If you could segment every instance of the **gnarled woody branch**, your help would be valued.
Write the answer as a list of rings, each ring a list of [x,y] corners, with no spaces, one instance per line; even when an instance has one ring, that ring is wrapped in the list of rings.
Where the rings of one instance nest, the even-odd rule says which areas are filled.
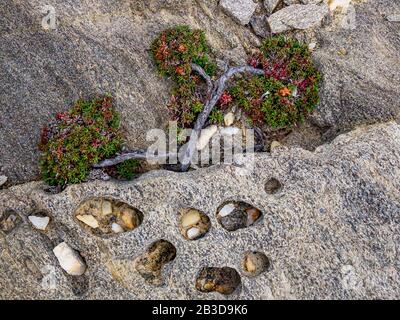
[[[155,155],[147,154],[147,152],[143,150],[133,150],[135,151],[130,151],[126,153],[118,155],[113,158],[104,160],[94,165],[93,164],[93,168],[103,168],[113,166],[131,159],[141,159],[152,160],[170,158],[168,157],[176,156],[176,153],[170,153]]]
[[[191,66],[192,70],[196,71],[206,82],[207,86],[207,99],[211,93],[213,88],[213,84],[211,78],[205,71],[203,68],[196,64],[192,63]]]
[[[213,92],[206,102],[203,111],[199,115],[196,122],[189,141],[187,147],[184,157],[182,160],[182,171],[187,171],[190,166],[190,162],[194,154],[198,138],[200,132],[204,126],[212,110],[217,103],[221,97],[225,89],[225,85],[227,81],[235,75],[239,73],[243,73],[248,72],[257,75],[264,75],[264,70],[255,68],[250,66],[242,66],[240,67],[233,67],[229,69],[218,79],[213,88]]]
[[[207,90],[207,99],[203,111],[199,114],[194,127],[183,158],[182,161],[181,171],[186,171],[189,169],[191,160],[195,151],[198,138],[200,132],[203,128],[211,112],[221,97],[225,89],[226,82],[235,75],[241,73],[250,73],[256,75],[264,75],[264,70],[255,68],[250,66],[233,67],[229,69],[213,84],[211,79],[204,70],[204,69],[195,64],[192,64],[192,69],[198,73],[206,81],[208,89]],[[148,156],[146,152],[142,150],[138,150],[119,155],[111,159],[105,160],[93,166],[95,168],[102,168],[112,166],[131,159],[154,159],[166,158],[177,155],[174,153],[170,153],[154,156]]]
[[[170,153],[155,155],[147,154],[147,152],[143,150],[135,150],[122,154],[118,155],[113,158],[108,159],[104,160],[97,164],[93,165],[93,168],[98,169],[104,168],[116,165],[132,159],[142,159],[149,160],[166,159],[172,157],[176,157],[179,155],[176,153]],[[255,144],[253,152],[259,152],[263,151],[264,147],[264,143],[259,144]],[[248,153],[252,151],[249,150],[244,150]],[[213,156],[210,154],[209,159]]]

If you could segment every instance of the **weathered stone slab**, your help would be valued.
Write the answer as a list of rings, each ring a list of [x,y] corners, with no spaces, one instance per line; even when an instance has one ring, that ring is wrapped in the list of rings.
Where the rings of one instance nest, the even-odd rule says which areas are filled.
[[[93,182],[69,187],[60,194],[48,194],[41,190],[41,183],[31,183],[0,191],[0,215],[7,209],[13,209],[23,221],[8,234],[0,233],[0,299],[35,299],[64,298],[93,299],[214,299],[223,298],[218,292],[204,293],[195,289],[200,270],[207,267],[232,268],[235,276],[226,285],[240,283],[229,299],[400,299],[400,273],[397,249],[400,244],[400,125],[394,122],[364,127],[338,137],[330,144],[323,145],[312,152],[297,148],[278,147],[269,153],[255,155],[254,172],[249,170],[250,161],[237,158],[234,165],[213,167],[182,174],[163,171],[152,172],[131,183]],[[100,196],[116,198],[138,208],[144,213],[144,223],[131,232],[118,234],[108,238],[94,237],[72,218],[75,210],[84,200]],[[217,218],[218,208],[228,201],[245,202],[259,209],[264,215],[253,224],[231,232],[224,229]],[[204,238],[188,241],[182,234],[180,209],[189,207],[199,209],[210,219],[211,227]],[[52,250],[61,241],[66,242],[83,256],[88,267],[83,276],[69,276],[62,269]],[[49,212],[54,219],[44,232],[35,230],[26,219],[35,206]],[[270,265],[259,275],[249,277],[249,271],[256,267],[247,261],[248,253],[257,251],[264,254]],[[164,253],[151,245],[155,243],[165,243],[171,249],[158,266],[157,261],[141,259]],[[153,271],[157,276],[156,283],[147,278]],[[213,288],[220,292],[232,291],[222,288]],[[272,178],[279,182],[270,187]]]
[[[248,24],[258,5],[252,0],[234,0],[236,1],[228,0],[221,0],[220,5],[227,13],[239,23],[243,25]]]
[[[328,5],[317,5],[311,4],[307,5],[295,4],[284,8],[271,15],[268,19],[269,27],[270,25],[271,32],[275,34],[294,29],[303,30],[319,26],[322,20],[329,12]]]
[[[172,0],[132,1],[106,0],[86,2],[79,0],[51,0],[56,20],[56,29],[43,29],[42,20],[52,12],[41,12],[44,7],[43,0],[29,0],[23,1],[3,0],[0,9],[0,116],[0,175],[6,175],[11,183],[26,181],[38,178],[38,164],[39,153],[37,146],[40,130],[56,113],[68,110],[75,100],[110,93],[114,96],[126,135],[128,146],[132,148],[142,148],[152,143],[145,140],[148,129],[165,127],[169,118],[165,107],[169,98],[170,82],[158,76],[149,53],[150,46],[157,34],[166,28],[175,25],[186,24],[205,30],[211,47],[224,59],[232,63],[246,60],[245,47],[252,47],[259,41],[250,31],[235,22],[218,8],[218,3],[213,0],[202,1],[200,6],[195,0]],[[48,26],[46,18],[44,25]]]

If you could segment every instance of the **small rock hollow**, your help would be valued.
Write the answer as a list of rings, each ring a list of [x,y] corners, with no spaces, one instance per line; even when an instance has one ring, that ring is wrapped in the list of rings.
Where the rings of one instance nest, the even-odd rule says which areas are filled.
[[[266,271],[267,271],[270,265],[270,262],[268,258],[264,253],[256,251],[249,251],[244,254],[244,257],[242,261],[242,267],[243,271],[246,276],[253,277],[257,276]]]
[[[0,229],[6,234],[10,233],[11,232],[20,225],[22,221],[20,217],[17,212],[11,209],[8,209],[4,211],[0,217]]]
[[[124,202],[105,198],[93,198],[95,199],[90,199],[82,203],[77,209],[74,214],[75,218],[84,229],[97,236],[106,235],[113,235],[134,230],[141,225],[144,215],[140,210],[136,209]]]
[[[204,213],[196,209],[190,208],[180,209],[180,223],[179,225],[180,231],[184,238],[188,240],[196,240],[201,238],[205,236],[205,234],[210,230],[211,224],[209,217]]]
[[[274,178],[272,178],[268,180],[265,185],[265,190],[267,194],[275,194],[281,191],[283,187],[283,186],[280,181]]]
[[[87,276],[86,275],[83,275],[79,276],[70,276],[69,279],[71,289],[74,295],[80,297],[84,295],[88,290],[89,288],[89,280]]]
[[[217,209],[217,219],[223,228],[229,231],[235,231],[239,229],[248,227],[254,224],[258,220],[262,217],[262,213],[260,210],[249,204],[244,202],[226,202]]]
[[[239,286],[241,283],[241,278],[239,274],[235,269],[228,267],[203,267],[197,276],[195,286],[198,291],[206,293],[213,292],[217,292],[226,295],[232,294]]]
[[[135,268],[142,277],[149,283],[156,286],[160,286],[164,284],[162,273],[164,266],[175,259],[176,255],[176,249],[173,244],[166,240],[161,239],[154,242],[147,248],[146,252],[137,258],[135,262]]]

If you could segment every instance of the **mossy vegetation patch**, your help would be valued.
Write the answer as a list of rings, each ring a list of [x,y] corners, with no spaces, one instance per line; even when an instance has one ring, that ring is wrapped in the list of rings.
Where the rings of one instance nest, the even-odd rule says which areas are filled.
[[[69,111],[62,113],[57,113],[56,118],[42,129],[39,145],[39,148],[42,152],[40,163],[42,178],[50,185],[64,186],[68,183],[78,183],[83,181],[88,175],[92,165],[102,160],[110,157],[120,150],[123,141],[121,133],[119,129],[120,122],[119,115],[114,108],[112,99],[109,95],[102,98],[89,101],[78,100]]]
[[[313,65],[308,47],[292,39],[286,39],[282,36],[275,36],[266,40],[258,53],[249,59],[249,64],[256,68],[264,69],[265,76],[247,76],[233,83],[228,90],[232,100],[229,105],[239,107],[244,111],[253,125],[258,126],[265,124],[274,129],[291,127],[296,124],[303,121],[308,114],[313,111],[319,101],[318,89],[321,75]]]
[[[146,167],[142,160],[141,161],[137,159],[130,159],[125,161],[114,166],[109,167],[105,168],[105,172],[110,176],[116,179],[121,180],[128,180],[126,181],[132,180],[138,176],[140,174],[146,171]]]
[[[198,115],[203,109],[205,90],[202,79],[192,69],[191,64],[194,63],[203,68],[208,75],[213,76],[216,69],[216,65],[210,61],[209,50],[204,31],[198,30],[193,30],[186,26],[177,26],[163,31],[155,40],[152,45],[152,53],[158,71],[161,75],[169,77],[175,81],[175,85],[172,91],[172,95],[168,105],[168,109],[171,115],[171,120],[177,121],[179,128],[191,128]]]
[[[224,114],[227,109],[242,109],[251,126],[264,126],[274,129],[289,128],[304,121],[307,115],[315,108],[319,101],[318,90],[321,76],[312,63],[310,50],[307,46],[293,39],[288,39],[283,36],[275,36],[267,38],[257,53],[249,58],[249,65],[265,71],[264,75],[258,76],[249,74],[234,78],[214,109],[209,116],[209,123],[222,124]],[[152,45],[153,58],[160,74],[171,78],[176,82],[168,107],[172,121],[177,121],[178,127],[183,128],[192,127],[198,115],[203,109],[207,94],[205,90],[204,81],[192,69],[191,64],[195,63],[202,67],[208,75],[214,76],[216,68],[209,55],[209,50],[204,33],[200,30],[192,30],[187,26],[179,26],[165,30],[159,35]]]
[[[176,121],[178,132],[183,133],[185,128],[193,128],[198,117],[202,112],[201,127],[215,123],[219,126],[235,124],[244,127],[253,127],[279,129],[290,128],[303,121],[319,102],[318,92],[321,75],[313,65],[308,47],[295,40],[279,36],[268,38],[256,54],[249,58],[248,64],[252,67],[244,66],[230,69],[219,78],[215,78],[216,67],[209,55],[210,50],[203,31],[191,29],[187,26],[179,26],[163,31],[152,44],[152,54],[159,73],[174,80],[175,84],[168,107],[172,121]],[[40,163],[42,177],[49,185],[62,187],[67,184],[80,183],[86,179],[93,165],[113,156],[121,149],[123,139],[120,129],[120,120],[110,95],[89,101],[78,100],[69,111],[57,114],[54,120],[42,129],[39,147],[42,152]],[[111,176],[121,179],[130,180],[145,169],[140,162],[133,159],[107,168]],[[232,114],[230,124],[226,124],[225,115]],[[184,143],[187,138],[183,137],[178,143]],[[238,115],[233,114],[239,110],[243,112]]]

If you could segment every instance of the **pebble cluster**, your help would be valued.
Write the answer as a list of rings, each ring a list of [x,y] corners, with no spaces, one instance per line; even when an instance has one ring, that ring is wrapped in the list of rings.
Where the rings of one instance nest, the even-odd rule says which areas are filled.
[[[87,229],[91,231],[94,235],[115,234],[133,230],[138,227],[142,222],[143,218],[143,213],[140,211],[123,202],[117,201],[110,199],[97,198],[95,199],[90,199],[79,206],[75,213],[75,218]]]
[[[202,292],[208,293],[214,291],[226,295],[232,294],[239,286],[241,283],[241,278],[239,274],[235,269],[228,267],[224,267],[220,268],[216,267],[203,267],[197,277],[195,285],[196,289]]]
[[[207,149],[211,143],[211,149],[215,150],[213,143],[218,142],[220,147],[224,147],[225,143],[227,148],[237,147],[240,148],[244,148],[248,142],[248,140],[253,143],[254,136],[249,136],[250,133],[246,130],[252,128],[248,126],[248,117],[238,108],[234,107],[224,111],[223,123],[216,125],[210,125],[201,130],[200,136],[197,141],[196,149],[200,152]]]
[[[235,231],[239,229],[249,227],[261,218],[262,214],[260,210],[256,208],[251,205],[244,202],[228,202],[219,207],[217,211],[217,219],[223,228],[229,231]]]
[[[121,201],[105,198],[93,198],[85,201],[78,206],[74,213],[74,217],[82,227],[95,235],[116,234],[137,228],[142,222],[144,216],[142,212]],[[154,242],[140,255],[133,262],[136,271],[151,285],[160,286],[164,284],[164,279],[162,275],[165,266],[176,258],[176,247],[167,240],[161,239]],[[241,276],[234,268],[226,267],[205,267],[200,270],[195,282],[195,288],[202,292],[216,292],[226,295],[230,294],[237,290],[241,283]],[[217,219],[223,228],[229,231],[233,231],[250,226],[263,216],[260,210],[245,202],[229,201],[220,206],[217,211]],[[196,240],[202,238],[211,228],[210,218],[203,212],[194,208],[179,209],[179,229],[183,237],[188,240]],[[78,277],[84,274],[87,269],[86,263],[80,252],[64,241],[54,247],[53,252],[60,266],[67,274]],[[242,263],[242,273],[246,276],[253,277],[259,275],[267,270],[269,266],[269,260],[264,253],[256,251],[245,252]],[[20,216],[12,210],[8,210],[0,218],[0,230],[9,234],[21,221]],[[27,216],[28,220],[35,229],[45,232],[49,229],[51,218],[44,212],[37,211]],[[279,181],[272,178],[266,185],[266,189],[273,193],[282,187]]]
[[[203,213],[198,210],[189,208],[189,209],[181,209],[180,228],[181,233],[187,240],[194,240],[198,239],[202,237],[207,233],[211,226],[211,222],[207,215]]]
[[[264,0],[262,9],[251,0],[226,1],[222,0],[220,3],[221,8],[238,23],[242,25],[251,25],[257,35],[267,37],[267,29],[275,34],[295,29],[299,30],[303,30],[315,27],[319,25],[324,17],[331,11],[341,8],[345,10],[349,7],[351,0],[331,0],[327,1],[319,0]],[[265,14],[260,14],[260,11],[265,11]]]
[[[162,270],[164,265],[170,262],[175,259],[176,255],[176,250],[175,246],[168,241],[161,239],[151,244],[148,248],[145,253],[138,257],[135,262],[135,268],[142,277],[148,282],[153,285],[158,286],[163,285]]]

